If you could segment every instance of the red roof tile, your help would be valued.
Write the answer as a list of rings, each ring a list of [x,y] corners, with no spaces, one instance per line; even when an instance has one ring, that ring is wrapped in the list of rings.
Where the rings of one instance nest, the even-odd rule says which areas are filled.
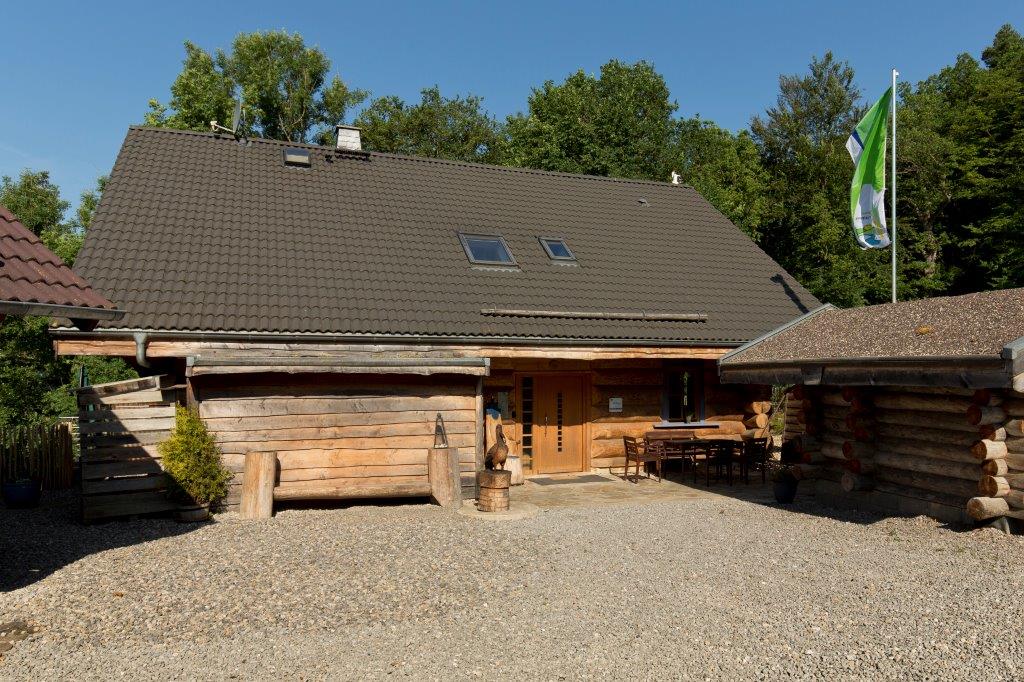
[[[57,256],[44,246],[40,239],[23,225],[8,209],[0,205],[0,302],[32,303],[113,310],[115,305],[92,289],[86,281],[76,274]]]

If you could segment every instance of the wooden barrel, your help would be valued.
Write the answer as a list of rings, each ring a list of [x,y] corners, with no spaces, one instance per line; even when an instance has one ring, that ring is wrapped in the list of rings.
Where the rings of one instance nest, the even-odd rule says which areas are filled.
[[[488,512],[507,511],[509,507],[509,488],[511,481],[511,472],[499,470],[486,470],[478,473],[477,477],[479,486],[478,507],[481,511]]]

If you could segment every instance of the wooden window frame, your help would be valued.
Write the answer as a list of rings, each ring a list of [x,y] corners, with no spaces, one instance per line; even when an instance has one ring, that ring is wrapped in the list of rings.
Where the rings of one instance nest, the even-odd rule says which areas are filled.
[[[704,371],[702,361],[675,363],[664,366],[664,382],[662,392],[661,418],[665,421],[671,421],[669,392],[670,386],[670,378],[674,375],[689,371],[695,380],[696,386],[694,393],[696,405],[694,409],[695,419],[702,422],[706,416],[706,397]]]

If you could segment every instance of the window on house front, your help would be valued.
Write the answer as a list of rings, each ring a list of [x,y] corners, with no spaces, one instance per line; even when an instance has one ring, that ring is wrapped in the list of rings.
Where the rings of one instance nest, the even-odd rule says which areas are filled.
[[[575,257],[569,248],[565,240],[560,238],[553,238],[541,237],[540,241],[547,254],[552,260],[563,261],[576,261]]]
[[[702,368],[695,366],[694,367],[674,368],[666,372],[663,399],[662,417],[668,421],[692,422],[703,420],[703,403]]]
[[[501,236],[465,234],[460,233],[459,236],[468,258],[472,264],[515,266],[516,262],[507,244]]]

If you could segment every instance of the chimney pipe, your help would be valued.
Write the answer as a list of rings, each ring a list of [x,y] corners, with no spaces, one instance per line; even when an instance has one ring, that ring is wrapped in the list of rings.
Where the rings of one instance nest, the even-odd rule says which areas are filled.
[[[336,149],[347,151],[361,151],[361,129],[357,127],[338,124],[336,127]]]

